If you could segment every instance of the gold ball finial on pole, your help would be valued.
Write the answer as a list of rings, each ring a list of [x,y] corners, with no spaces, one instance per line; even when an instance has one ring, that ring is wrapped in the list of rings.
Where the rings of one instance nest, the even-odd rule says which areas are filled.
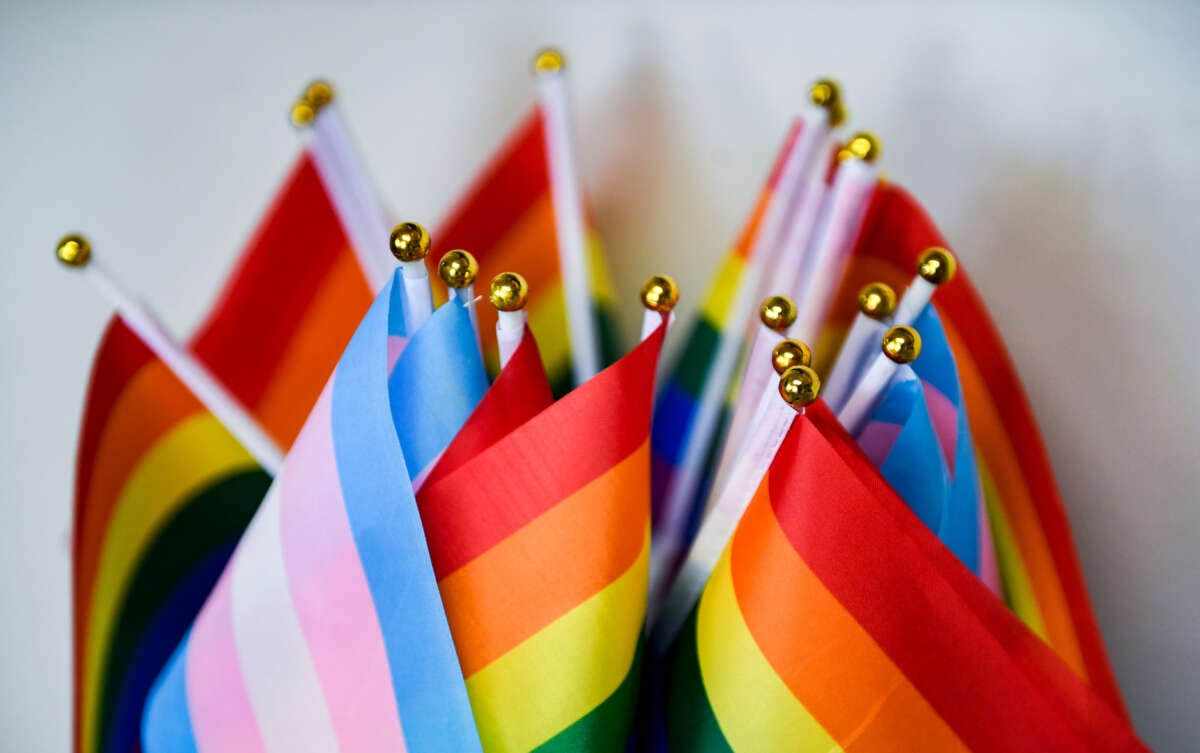
[[[765,299],[760,309],[760,320],[766,327],[777,332],[784,331],[794,324],[797,314],[797,310],[793,301],[785,295],[774,295]]]
[[[327,82],[323,80],[316,80],[309,84],[299,99],[294,103],[290,115],[291,121],[295,127],[302,127],[310,125],[321,110],[333,101],[334,95],[333,87]]]
[[[392,253],[399,261],[404,262],[420,261],[427,255],[430,247],[430,238],[423,226],[414,222],[404,222],[395,226],[390,236],[390,248]]]
[[[838,157],[839,161],[849,158],[856,158],[868,163],[876,163],[882,152],[882,147],[878,138],[872,133],[865,131],[860,131],[853,136],[839,152]]]
[[[953,279],[956,273],[957,265],[955,257],[947,249],[939,247],[931,247],[922,253],[917,266],[917,273],[921,278],[934,285],[940,286]]]
[[[897,299],[895,292],[889,285],[881,282],[873,282],[863,287],[858,294],[858,303],[860,312],[871,319],[880,320],[886,319],[892,315],[896,307]]]
[[[664,275],[657,275],[649,277],[641,288],[640,295],[643,306],[648,309],[662,313],[668,313],[675,307],[679,298],[679,288],[672,277]]]
[[[798,365],[789,368],[781,375],[779,385],[779,393],[788,404],[798,408],[806,406],[815,401],[820,391],[820,380],[817,374],[810,366]]]
[[[909,364],[919,356],[921,348],[921,339],[919,333],[912,327],[905,325],[900,325],[890,328],[883,338],[882,345],[884,354],[896,364]]]
[[[90,262],[91,250],[90,242],[82,234],[74,233],[65,236],[60,239],[56,248],[56,255],[59,261],[68,267],[77,268],[83,268]]]
[[[513,272],[504,272],[495,276],[492,280],[489,287],[489,299],[493,306],[500,311],[509,312],[521,310],[526,305],[529,293],[529,287],[525,279],[520,274]]]
[[[812,358],[811,349],[803,342],[792,339],[786,339],[779,342],[772,350],[772,365],[777,374],[781,375],[793,366],[811,366]]]
[[[828,123],[830,127],[837,127],[846,121],[846,111],[842,102],[840,86],[835,80],[823,78],[814,82],[809,91],[810,100],[813,104],[826,110],[828,114]]]
[[[439,276],[448,287],[457,289],[466,287],[472,284],[478,276],[479,266],[474,256],[465,250],[458,249],[447,252],[441,259],[438,266]]]
[[[539,50],[535,55],[532,66],[534,74],[551,73],[558,72],[565,68],[566,62],[565,57],[561,51],[555,48],[549,47]]]

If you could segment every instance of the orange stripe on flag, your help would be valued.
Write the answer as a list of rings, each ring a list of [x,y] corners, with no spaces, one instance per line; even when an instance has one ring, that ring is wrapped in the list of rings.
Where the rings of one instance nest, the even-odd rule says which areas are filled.
[[[465,677],[477,672],[613,582],[635,562],[641,550],[648,518],[649,502],[644,480],[649,460],[648,440],[622,461],[466,565],[442,579],[439,584]]]
[[[898,739],[920,740],[924,749],[943,752],[968,751],[968,748],[893,661],[826,587],[792,547],[773,513],[765,481],[740,523],[732,545],[732,573],[737,600],[756,642],[791,691],[843,748],[864,753],[895,750]]]

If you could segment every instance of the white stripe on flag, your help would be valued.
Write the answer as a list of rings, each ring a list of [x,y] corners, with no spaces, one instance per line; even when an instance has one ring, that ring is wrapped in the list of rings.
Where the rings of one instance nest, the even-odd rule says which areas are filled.
[[[279,518],[281,485],[277,482],[271,487],[261,509],[243,538],[233,565],[232,592],[232,612],[234,636],[248,694],[268,753],[330,752],[338,750],[338,743],[316,672],[292,602],[284,564]]]

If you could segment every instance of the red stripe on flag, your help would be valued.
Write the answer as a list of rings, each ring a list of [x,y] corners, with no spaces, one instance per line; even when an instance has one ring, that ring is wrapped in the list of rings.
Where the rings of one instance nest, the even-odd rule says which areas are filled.
[[[512,356],[462,428],[444,452],[425,481],[425,486],[432,486],[477,456],[552,404],[553,396],[534,337],[527,325],[522,339]]]
[[[310,156],[305,151],[297,162],[276,199],[256,231],[210,317],[191,340],[194,352],[245,406],[254,409],[268,388],[275,368],[296,333],[296,326],[340,254],[347,252],[351,247]]]
[[[487,168],[481,173],[438,228],[432,240],[442,249],[463,248],[475,254],[482,265],[486,262],[489,250],[508,233],[514,222],[525,215],[538,199],[549,191],[549,177],[545,153],[542,122],[539,109],[534,107],[502,148],[494,155]]]
[[[960,335],[977,365],[994,404],[1003,408],[1006,430],[1037,511],[1061,583],[1090,682],[1122,716],[1128,717],[1096,620],[1068,522],[1041,435],[1015,369],[997,329],[969,278],[961,269],[955,279],[937,290],[936,307]],[[902,187],[885,183],[875,193],[856,254],[886,259],[903,269],[914,269],[920,254],[930,246],[949,246],[924,209]]]
[[[1127,722],[1036,637],[911,514],[821,402],[797,422],[781,449],[769,477],[772,505],[787,537],[813,571],[973,750],[1146,751]]]
[[[662,329],[639,344],[629,354],[515,430],[507,437],[437,484],[425,484],[418,500],[436,574],[440,581],[626,458],[647,439],[653,391],[653,376],[662,339]],[[511,477],[513,468],[534,469],[519,478]],[[504,494],[510,504],[494,505],[495,495]],[[478,520],[479,515],[488,515],[486,524]],[[462,522],[468,517],[476,519],[468,525]]]

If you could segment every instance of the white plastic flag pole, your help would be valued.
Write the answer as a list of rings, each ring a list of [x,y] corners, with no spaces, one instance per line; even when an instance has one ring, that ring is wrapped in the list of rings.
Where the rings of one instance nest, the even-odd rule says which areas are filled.
[[[91,254],[91,244],[81,235],[69,235],[60,240],[57,249],[57,256],[61,262],[82,274],[113,307],[126,324],[188,389],[194,394],[201,403],[242,445],[268,474],[277,475],[283,464],[283,452],[236,399],[191,352],[174,340],[153,314],[127,293]]]
[[[732,416],[719,459],[714,477],[715,481],[709,494],[710,501],[721,487],[723,478],[728,474],[742,449],[747,432],[756,425],[753,421],[759,396],[765,391],[773,392],[772,383],[774,374],[771,367],[770,355],[774,347],[794,321],[796,314],[795,304],[786,296],[776,295],[765,299],[759,310],[759,323],[756,327],[738,391],[732,407]]]
[[[810,103],[801,115],[801,129],[793,148],[786,157],[775,189],[780,195],[781,217],[764,260],[764,268],[777,270],[769,281],[764,277],[756,294],[756,301],[765,297],[774,289],[791,293],[790,281],[795,277],[795,269],[802,263],[806,245],[818,215],[824,190],[824,180],[832,144],[832,132],[845,121],[846,112],[842,103],[839,84],[829,79],[819,79],[809,90]]]
[[[864,365],[887,330],[888,322],[896,307],[896,296],[891,287],[880,281],[863,286],[858,295],[859,312],[855,317],[827,379],[824,381],[823,396],[827,406],[835,413],[839,411],[851,389],[861,375]]]
[[[789,333],[793,337],[811,342],[817,337],[833,296],[838,286],[864,219],[867,207],[878,183],[878,171],[874,164],[881,152],[878,140],[872,134],[861,132],[853,137],[843,151],[832,188],[826,194],[818,221],[796,291],[798,313],[796,321]]]
[[[592,288],[589,271],[587,239],[582,198],[575,160],[563,55],[557,50],[547,49],[539,52],[533,61],[547,149],[547,161],[560,266],[565,297],[574,382],[578,386],[600,371],[600,352],[595,315],[592,304]]]
[[[312,82],[293,106],[291,115],[293,124],[301,130],[308,151],[365,275],[376,291],[383,288],[392,273],[392,268],[377,251],[386,243],[389,232],[384,210],[363,163],[353,145],[347,129],[334,101],[334,91],[326,81]]]
[[[447,286],[448,300],[455,302],[467,307],[477,346],[482,353],[477,311],[474,302],[474,282],[478,275],[478,263],[474,256],[465,250],[457,249],[445,253],[439,262],[438,271],[443,283]]]
[[[405,307],[405,325],[407,334],[410,338],[433,313],[432,291],[425,261],[430,245],[430,238],[423,226],[414,222],[405,222],[395,226],[390,236],[389,243],[392,253],[400,263]]]
[[[489,286],[489,300],[498,312],[496,327],[496,334],[501,368],[505,367],[521,343],[527,323],[527,315],[524,309],[528,299],[529,287],[523,276],[514,272],[504,272],[494,277]]]
[[[656,275],[648,278],[641,288],[640,297],[645,309],[639,341],[644,341],[662,326],[670,327],[674,320],[673,309],[679,300],[679,287],[671,276]],[[667,319],[664,324],[664,313]]]
[[[922,253],[917,266],[917,274],[912,283],[905,291],[896,309],[894,323],[911,325],[921,314],[930,301],[937,288],[953,279],[957,266],[955,258],[948,250],[938,247],[931,247]]]
[[[711,572],[758,488],[797,415],[816,399],[821,381],[808,365],[795,365],[784,371],[777,385],[769,385],[763,396],[764,410],[744,451],[739,457],[729,480],[705,518],[659,612],[658,601],[651,601],[651,645],[657,656],[664,655],[698,600]]]
[[[900,365],[911,363],[920,354],[921,340],[916,330],[906,325],[898,325],[889,329],[882,341],[882,350],[870,364],[847,398],[844,405],[837,413],[839,421],[849,434],[856,436],[862,429],[868,416],[878,402]]]

